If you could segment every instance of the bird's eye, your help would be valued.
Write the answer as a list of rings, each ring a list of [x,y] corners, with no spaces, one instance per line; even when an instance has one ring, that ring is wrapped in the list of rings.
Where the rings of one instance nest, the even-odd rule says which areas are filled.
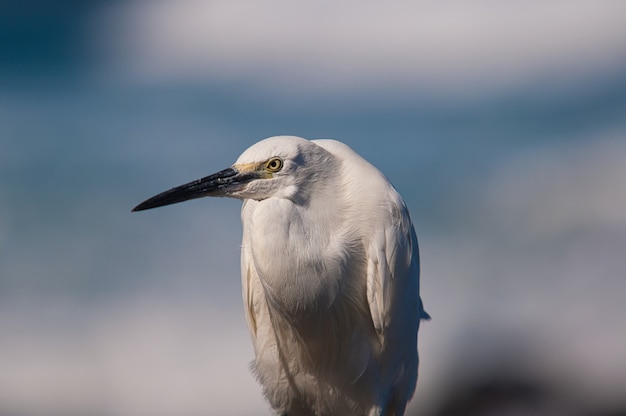
[[[283,166],[283,161],[279,158],[273,158],[266,162],[266,169],[271,172],[277,172],[281,170]]]

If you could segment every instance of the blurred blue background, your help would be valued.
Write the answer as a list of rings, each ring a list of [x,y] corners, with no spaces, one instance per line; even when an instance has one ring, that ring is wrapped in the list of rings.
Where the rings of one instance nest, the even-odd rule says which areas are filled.
[[[626,5],[623,1],[431,2],[287,2],[163,0],[157,1],[59,1],[2,2],[0,14],[0,415],[238,415],[270,414],[246,363],[253,359],[240,300],[239,263],[239,201],[203,199],[135,215],[129,209],[153,194],[229,166],[246,147],[265,137],[282,134],[341,139],[382,170],[406,198],[421,242],[423,299],[433,319],[420,329],[421,370],[417,393],[407,413],[426,415],[502,414],[539,415],[623,415],[626,386]]]

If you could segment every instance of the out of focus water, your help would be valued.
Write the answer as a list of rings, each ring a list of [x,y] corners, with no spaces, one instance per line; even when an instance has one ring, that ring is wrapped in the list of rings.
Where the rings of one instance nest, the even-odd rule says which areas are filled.
[[[409,89],[366,84],[336,91],[316,78],[307,89],[276,78],[271,85],[249,78],[221,76],[124,77],[114,70],[116,55],[82,41],[87,25],[110,13],[101,3],[67,4],[56,11],[37,3],[16,8],[2,20],[0,88],[0,415],[253,415],[270,413],[246,364],[253,358],[241,307],[239,273],[239,201],[205,199],[138,214],[129,212],[137,203],[158,192],[229,166],[247,146],[270,135],[293,134],[311,138],[337,138],[347,143],[382,170],[405,197],[419,235],[423,261],[422,292],[431,320],[420,329],[421,376],[410,412],[423,415],[506,414],[576,415],[623,414],[626,387],[626,334],[624,330],[626,273],[626,67],[620,59],[580,73],[549,73],[494,88],[465,89],[458,93],[418,82]]]

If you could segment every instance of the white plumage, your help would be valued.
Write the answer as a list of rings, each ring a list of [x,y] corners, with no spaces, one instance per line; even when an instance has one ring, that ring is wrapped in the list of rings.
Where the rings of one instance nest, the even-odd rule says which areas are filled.
[[[255,352],[252,367],[272,408],[280,415],[402,415],[415,389],[418,368],[417,335],[420,319],[427,318],[419,294],[419,260],[416,236],[406,207],[401,197],[381,172],[344,144],[333,140],[307,140],[289,135],[265,139],[247,149],[231,168],[160,194],[139,205],[135,210],[143,210],[203,196],[228,196],[244,200],[242,211],[243,234],[241,260],[244,308]]]

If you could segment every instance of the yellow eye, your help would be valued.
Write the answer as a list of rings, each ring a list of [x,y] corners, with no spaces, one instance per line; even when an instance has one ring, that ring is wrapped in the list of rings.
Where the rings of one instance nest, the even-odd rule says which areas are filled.
[[[269,160],[268,160],[266,164],[266,169],[271,172],[277,172],[281,170],[283,166],[283,161],[279,158],[273,158]]]

